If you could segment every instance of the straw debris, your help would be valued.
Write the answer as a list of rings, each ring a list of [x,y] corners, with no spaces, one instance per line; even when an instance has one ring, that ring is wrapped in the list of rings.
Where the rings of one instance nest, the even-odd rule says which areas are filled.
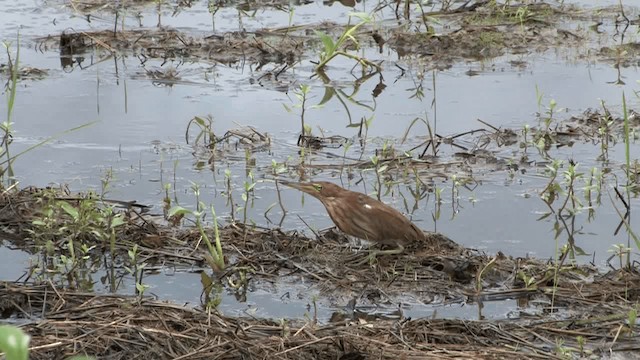
[[[3,309],[14,307],[23,329],[32,336],[31,359],[63,358],[78,354],[90,354],[99,358],[120,359],[259,359],[271,358],[290,359],[422,359],[427,358],[456,359],[549,359],[564,358],[557,353],[560,346],[576,355],[601,355],[609,351],[638,351],[638,335],[628,329],[622,316],[596,316],[586,313],[572,320],[534,319],[526,321],[505,320],[493,322],[437,319],[361,321],[347,321],[322,325],[311,323],[280,322],[245,318],[236,318],[148,299],[140,301],[123,296],[66,291],[47,284],[35,286],[3,283],[0,288],[0,298],[5,299]],[[579,345],[575,339],[579,336],[586,339],[586,345]]]

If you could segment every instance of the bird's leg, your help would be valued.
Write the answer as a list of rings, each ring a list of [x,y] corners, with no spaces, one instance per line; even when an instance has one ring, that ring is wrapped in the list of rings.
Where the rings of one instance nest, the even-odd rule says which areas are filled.
[[[357,266],[361,265],[368,262],[368,263],[372,264],[376,259],[378,255],[383,255],[400,254],[404,252],[404,246],[398,244],[397,248],[393,249],[385,250],[372,250],[370,251],[368,256],[363,259],[355,264]]]

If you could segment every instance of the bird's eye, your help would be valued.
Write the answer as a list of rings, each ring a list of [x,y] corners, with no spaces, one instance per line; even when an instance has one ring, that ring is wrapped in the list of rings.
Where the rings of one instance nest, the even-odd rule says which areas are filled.
[[[314,187],[316,191],[321,191],[322,189],[322,185],[318,184],[313,184],[313,188]]]

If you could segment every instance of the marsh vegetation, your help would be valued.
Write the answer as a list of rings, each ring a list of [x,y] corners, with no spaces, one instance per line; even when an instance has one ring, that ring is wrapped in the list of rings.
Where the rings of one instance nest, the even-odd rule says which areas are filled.
[[[6,3],[12,15],[1,15],[5,49],[0,65],[4,88],[0,134],[0,258],[3,268],[0,309],[5,327],[0,327],[0,338],[30,336],[30,342],[0,342],[7,359],[46,358],[93,356],[100,358],[342,359],[395,358],[594,358],[629,355],[638,351],[639,240],[634,218],[640,187],[637,49],[640,10],[621,1],[597,7],[577,1],[402,1],[390,2],[92,1],[53,2],[31,12]],[[335,228],[319,201],[281,186],[280,181],[330,181],[392,205],[433,236],[429,242],[410,244],[403,253],[369,257],[367,252],[379,245],[348,237]]]

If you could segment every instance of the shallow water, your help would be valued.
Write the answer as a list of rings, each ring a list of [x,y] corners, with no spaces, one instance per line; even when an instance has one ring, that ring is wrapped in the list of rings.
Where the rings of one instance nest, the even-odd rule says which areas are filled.
[[[16,3],[3,0],[0,5],[9,11],[0,14],[0,32],[5,40],[12,40],[21,25],[21,65],[48,69],[45,80],[20,82],[13,118],[15,131],[14,154],[58,132],[95,121],[91,126],[60,137],[45,146],[22,156],[14,165],[18,180],[24,185],[68,184],[72,190],[100,189],[100,180],[108,170],[114,172],[109,197],[154,205],[158,210],[164,193],[163,183],[171,182],[182,205],[194,204],[190,182],[200,184],[205,202],[214,204],[219,215],[230,218],[222,193],[225,168],[232,171],[235,198],[239,201],[245,176],[244,154],[240,151],[235,159],[219,161],[214,170],[195,170],[193,148],[184,141],[187,122],[195,116],[213,115],[215,131],[221,134],[243,123],[272,136],[271,151],[255,153],[256,197],[247,217],[260,225],[273,226],[262,214],[277,199],[269,173],[272,159],[281,162],[297,158],[296,141],[300,126],[298,114],[284,111],[298,101],[290,90],[288,94],[250,82],[263,74],[250,65],[229,67],[221,64],[147,61],[143,66],[136,57],[112,58],[100,53],[86,54],[85,69],[62,70],[58,50],[42,51],[34,49],[37,37],[56,35],[66,29],[109,29],[114,15],[102,12],[90,23],[61,4]],[[443,71],[425,71],[422,81],[426,96],[421,100],[409,98],[423,68],[416,59],[399,59],[395,52],[366,49],[365,56],[386,61],[383,72],[386,88],[377,99],[370,95],[379,81],[377,77],[362,84],[354,98],[368,107],[350,104],[349,109],[352,121],[376,115],[368,132],[370,143],[362,154],[354,145],[348,156],[367,159],[388,139],[399,149],[408,149],[424,140],[427,132],[425,125],[415,125],[404,145],[399,141],[415,117],[428,117],[441,135],[452,135],[484,127],[477,118],[496,126],[520,129],[526,124],[537,127],[536,87],[543,93],[543,107],[553,98],[563,110],[556,115],[561,120],[599,106],[601,100],[618,115],[624,92],[630,108],[638,108],[638,67],[619,68],[626,85],[614,84],[619,72],[610,64],[575,58],[576,54],[553,50],[524,56],[504,56],[484,62],[460,62]],[[434,221],[434,196],[422,201],[411,217],[422,229],[441,231],[460,244],[494,253],[498,251],[515,256],[553,257],[556,252],[553,223],[537,220],[548,208],[537,196],[547,183],[538,165],[512,177],[505,170],[477,169],[473,176],[480,184],[472,190],[460,189],[459,198],[450,198],[452,180],[435,180],[435,187],[444,188],[441,216]],[[270,317],[303,317],[312,298],[306,285],[291,283],[274,286],[260,284],[250,293],[247,302],[237,302],[231,294],[224,294],[221,309],[225,312]],[[627,243],[626,235],[612,236],[620,219],[606,195],[595,219],[589,222],[585,214],[577,217],[578,227],[584,228],[576,240],[591,255],[578,260],[603,266],[613,243]],[[212,18],[202,1],[172,17],[170,7],[162,7],[161,24],[198,34],[239,30],[239,14],[234,8],[223,8]],[[199,304],[199,275],[185,271],[169,275],[164,272],[147,278],[154,295],[181,303]],[[320,203],[307,197],[302,207],[300,192],[286,188],[282,194],[288,213],[283,224],[284,229],[307,229],[295,215],[300,214],[316,229],[332,226]],[[327,134],[355,138],[359,129],[346,127],[350,120],[342,104],[334,99],[321,108],[308,109],[307,122],[317,134],[319,127]],[[309,24],[330,20],[344,23],[350,9],[337,4],[327,6],[317,2],[295,7],[293,24]],[[578,161],[583,172],[597,165],[598,146],[580,143],[553,151],[556,158]],[[273,9],[259,9],[253,18],[242,17],[242,26],[247,30],[288,26],[289,13]],[[292,71],[292,90],[302,83],[311,85],[310,104],[320,103],[326,86],[311,76],[314,66],[306,59]],[[13,280],[22,275],[29,257],[1,246],[2,280]],[[332,63],[327,74],[346,94],[354,91],[351,61],[339,60]],[[158,86],[146,77],[145,70],[172,67],[180,73],[181,81],[172,86]],[[373,176],[371,171],[356,174],[350,189],[371,193]],[[437,316],[475,317],[474,307],[438,307]],[[619,144],[610,148],[610,166],[618,172],[624,160],[623,145]],[[154,6],[141,8],[143,26],[154,27],[159,22]],[[431,316],[434,309],[409,300],[411,316]],[[484,307],[494,317],[504,317],[513,306],[506,304]],[[409,193],[399,185],[394,194],[383,199],[405,212],[397,192]],[[345,306],[320,299],[321,317],[326,319],[332,307]],[[313,177],[341,182],[334,173],[328,171]],[[618,1],[581,2],[591,6],[615,5]],[[318,153],[313,163],[336,162]],[[510,66],[510,60],[527,60],[524,68]],[[355,10],[368,11],[375,5],[361,2]],[[441,151],[450,156],[456,149],[443,144]],[[282,216],[277,206],[269,214],[273,220]],[[133,284],[125,284],[122,291],[133,293]],[[138,26],[132,17],[127,17],[127,26]],[[343,149],[328,150],[336,155],[343,156]],[[505,149],[499,155],[507,159],[510,149]],[[362,175],[365,185],[354,185]],[[408,70],[405,75],[394,63]],[[477,76],[467,75],[471,69]]]

